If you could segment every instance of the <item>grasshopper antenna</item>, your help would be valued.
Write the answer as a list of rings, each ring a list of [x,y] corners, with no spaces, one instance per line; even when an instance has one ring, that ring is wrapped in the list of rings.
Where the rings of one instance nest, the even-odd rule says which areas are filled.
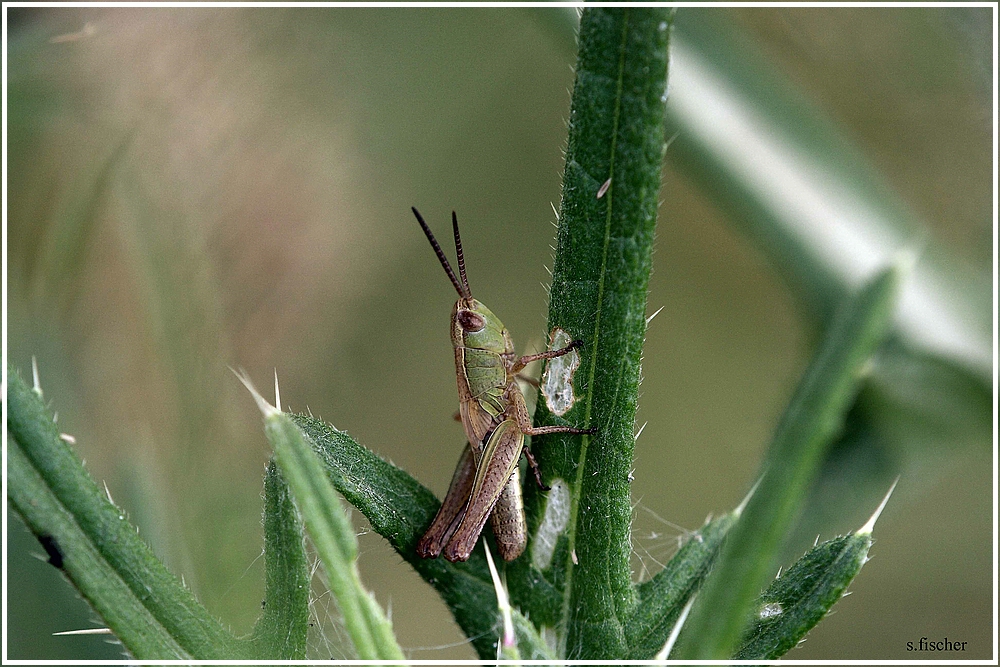
[[[441,264],[459,295],[465,298],[471,298],[471,294],[468,288],[467,284],[460,283],[436,239],[421,215],[415,207],[410,207],[433,248]],[[463,270],[463,278],[464,276],[464,260],[461,259],[461,252],[459,249],[459,256]],[[457,225],[456,227],[456,239],[457,237]]]
[[[471,290],[468,283],[464,259],[456,212],[452,210],[453,227],[459,271],[462,283],[465,288],[466,295],[471,297]]]

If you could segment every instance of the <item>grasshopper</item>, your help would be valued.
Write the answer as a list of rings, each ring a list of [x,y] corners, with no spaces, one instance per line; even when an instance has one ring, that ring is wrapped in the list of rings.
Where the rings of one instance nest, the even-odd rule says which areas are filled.
[[[468,442],[459,461],[446,496],[430,527],[417,544],[417,553],[424,558],[433,558],[443,553],[450,562],[467,561],[489,517],[501,557],[508,562],[517,558],[526,547],[527,533],[518,468],[521,452],[525,454],[539,486],[545,490],[536,462],[524,443],[524,436],[556,433],[593,434],[597,430],[560,426],[533,427],[522,393],[517,383],[518,373],[530,362],[563,356],[583,344],[578,340],[561,349],[517,357],[509,334],[500,320],[483,304],[472,297],[468,282],[456,213],[451,212],[460,281],[419,211],[413,207],[413,212],[459,296],[451,312],[451,336],[454,350],[459,401],[459,414]]]

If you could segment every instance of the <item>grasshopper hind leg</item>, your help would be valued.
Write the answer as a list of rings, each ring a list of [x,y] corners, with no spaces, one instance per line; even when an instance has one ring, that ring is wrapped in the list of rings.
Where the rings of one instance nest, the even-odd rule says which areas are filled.
[[[442,551],[445,558],[451,562],[468,560],[488,519],[502,494],[509,491],[519,493],[521,486],[508,484],[516,471],[523,444],[523,436],[513,420],[508,419],[500,423],[485,443],[480,465],[476,471],[475,480],[464,516]]]
[[[515,468],[513,473],[501,492],[490,516],[490,523],[497,545],[500,556],[506,561],[512,561],[522,554],[526,546],[527,538],[527,531],[526,522],[521,495],[521,483],[519,471]]]
[[[419,541],[416,548],[417,554],[423,558],[436,558],[452,537],[464,517],[476,474],[476,467],[471,448],[467,443],[460,458],[447,493],[429,528]]]

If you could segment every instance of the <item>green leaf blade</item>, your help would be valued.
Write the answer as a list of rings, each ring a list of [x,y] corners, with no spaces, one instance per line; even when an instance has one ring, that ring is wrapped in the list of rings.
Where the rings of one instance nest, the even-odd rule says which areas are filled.
[[[190,655],[144,605],[127,584],[103,558],[84,533],[46,487],[44,479],[37,474],[17,440],[11,435],[8,440],[8,477],[10,488],[8,498],[14,508],[49,553],[49,562],[61,570],[99,615],[132,656],[144,658],[191,659]]]
[[[731,656],[742,633],[746,615],[773,570],[777,554],[816,473],[826,450],[835,437],[858,390],[866,364],[888,333],[901,276],[899,267],[891,267],[876,275],[857,294],[840,308],[778,425],[766,458],[759,484],[723,548],[717,569],[710,577],[693,610],[683,634],[682,659],[725,659]]]
[[[8,369],[7,382],[9,453],[8,498],[36,536],[47,536],[62,554],[63,571],[132,655],[142,659],[192,658],[197,659],[228,659],[248,656],[243,646],[195,598],[155,556],[124,516],[123,511],[111,504],[67,444],[61,440],[52,419],[38,395],[26,385],[16,370]]]
[[[729,513],[708,523],[691,535],[681,548],[655,576],[637,587],[639,600],[627,625],[628,639],[628,651],[626,659],[651,660],[663,648],[685,605],[698,590],[711,568],[725,537],[737,518],[737,513]]]
[[[515,608],[512,612],[512,616],[518,651],[522,660],[553,660],[554,658],[548,646],[538,632],[534,624]]]

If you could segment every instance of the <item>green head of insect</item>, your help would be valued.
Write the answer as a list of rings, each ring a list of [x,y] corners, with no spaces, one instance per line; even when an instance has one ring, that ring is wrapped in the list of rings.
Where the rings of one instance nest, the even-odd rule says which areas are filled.
[[[452,311],[452,325],[451,329],[453,345],[486,350],[500,354],[513,352],[513,344],[502,322],[484,304],[472,297],[468,283],[456,213],[452,212],[453,227],[459,272],[457,277],[436,239],[418,211],[413,207],[413,212],[459,296]]]

